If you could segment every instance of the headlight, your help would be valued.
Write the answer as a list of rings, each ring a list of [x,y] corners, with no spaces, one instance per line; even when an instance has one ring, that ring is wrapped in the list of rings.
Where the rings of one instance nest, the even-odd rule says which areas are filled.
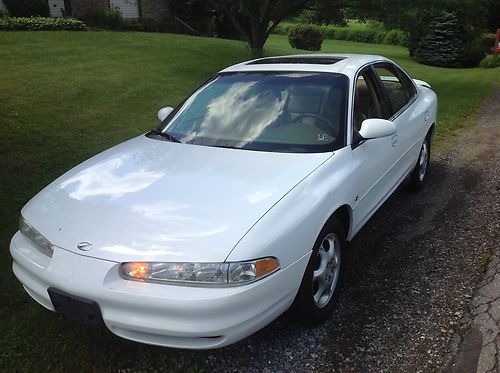
[[[34,228],[20,215],[19,224],[19,229],[22,234],[31,241],[37,249],[45,255],[52,257],[53,253],[53,249],[51,243],[42,235]]]
[[[275,258],[270,257],[250,261],[229,263],[175,263],[153,262],[132,262],[122,263],[120,267],[120,276],[127,280],[183,285],[200,286],[228,286],[241,285],[256,281],[269,275],[279,269],[279,261]]]

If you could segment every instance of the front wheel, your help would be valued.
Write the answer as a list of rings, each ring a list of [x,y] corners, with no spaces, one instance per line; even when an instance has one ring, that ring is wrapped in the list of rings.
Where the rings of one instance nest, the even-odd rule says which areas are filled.
[[[410,175],[409,189],[417,191],[423,188],[430,160],[430,140],[428,135],[422,145],[417,163]]]
[[[309,324],[313,324],[318,323],[326,319],[331,313],[335,304],[336,297],[343,271],[342,262],[342,253],[345,246],[345,231],[341,222],[335,216],[325,225],[316,241],[298,292],[292,308],[295,314],[302,323]]]

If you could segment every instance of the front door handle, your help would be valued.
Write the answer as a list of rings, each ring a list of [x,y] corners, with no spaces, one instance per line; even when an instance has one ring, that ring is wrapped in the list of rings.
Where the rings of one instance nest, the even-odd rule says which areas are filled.
[[[394,134],[391,139],[391,143],[394,148],[397,144],[398,144],[399,140],[398,134]]]

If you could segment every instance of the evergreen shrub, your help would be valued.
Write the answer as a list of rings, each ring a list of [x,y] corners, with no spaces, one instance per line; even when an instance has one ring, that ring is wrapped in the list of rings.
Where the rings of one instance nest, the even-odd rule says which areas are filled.
[[[460,30],[457,17],[454,13],[444,11],[430,25],[429,32],[419,42],[414,55],[417,60],[422,63],[428,65],[445,67],[458,66],[464,51],[464,45],[459,36]]]

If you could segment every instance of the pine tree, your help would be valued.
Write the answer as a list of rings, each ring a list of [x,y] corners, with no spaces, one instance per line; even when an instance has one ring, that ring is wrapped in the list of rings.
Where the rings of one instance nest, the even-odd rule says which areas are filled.
[[[460,58],[463,53],[464,45],[462,40],[459,35],[460,29],[455,13],[443,11],[430,25],[429,33],[421,39],[415,52],[415,58],[420,62],[429,65],[445,67],[457,65]]]

